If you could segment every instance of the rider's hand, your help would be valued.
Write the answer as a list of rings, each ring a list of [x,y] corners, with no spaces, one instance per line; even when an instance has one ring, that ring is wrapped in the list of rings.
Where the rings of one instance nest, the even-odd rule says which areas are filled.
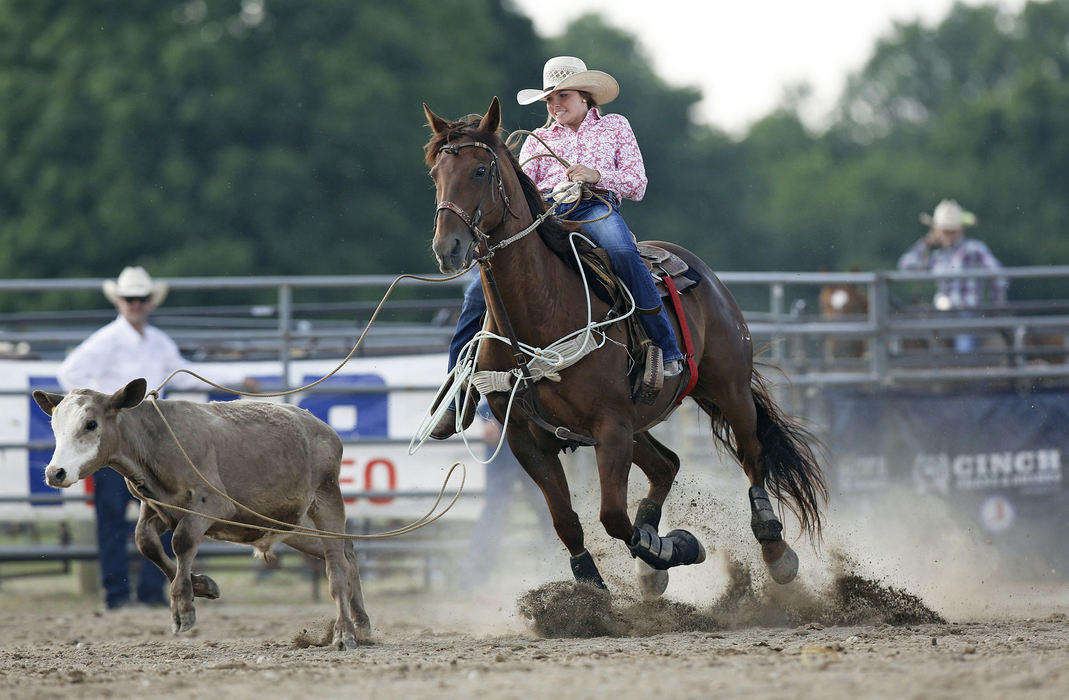
[[[569,180],[591,184],[596,184],[601,178],[600,172],[587,166],[579,164],[574,164],[567,169],[566,174]]]

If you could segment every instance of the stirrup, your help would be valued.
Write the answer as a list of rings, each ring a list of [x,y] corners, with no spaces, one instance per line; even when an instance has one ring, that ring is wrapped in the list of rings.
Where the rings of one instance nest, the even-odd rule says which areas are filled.
[[[654,403],[663,386],[664,382],[662,352],[660,348],[650,343],[647,350],[645,364],[640,381],[636,389],[634,397],[636,402],[649,405]]]

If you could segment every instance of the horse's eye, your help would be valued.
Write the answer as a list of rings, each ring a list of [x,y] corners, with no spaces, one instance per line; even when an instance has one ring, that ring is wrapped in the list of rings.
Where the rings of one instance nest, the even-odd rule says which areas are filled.
[[[86,425],[86,430],[91,431],[95,430],[98,426],[97,421],[93,420],[89,420]]]
[[[480,178],[485,176],[487,171],[486,167],[484,165],[480,165],[476,170],[474,174],[476,178]]]

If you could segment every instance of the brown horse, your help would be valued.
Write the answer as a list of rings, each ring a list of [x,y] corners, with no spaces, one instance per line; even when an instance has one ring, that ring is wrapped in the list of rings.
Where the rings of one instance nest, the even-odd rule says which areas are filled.
[[[610,340],[561,373],[561,381],[537,383],[543,421],[513,410],[506,425],[509,446],[545,496],[557,534],[570,552],[575,579],[605,586],[584,541],[583,527],[571,504],[569,488],[558,456],[563,448],[576,445],[543,428],[548,423],[593,438],[601,490],[600,520],[608,534],[626,543],[632,554],[651,567],[640,573],[640,583],[646,595],[659,595],[667,584],[666,568],[704,560],[704,550],[694,536],[682,529],[658,535],[661,508],[680,466],[679,458],[646,431],[669,414],[680,382],[686,381],[688,372],[669,378],[652,406],[633,402],[625,329],[618,323],[605,330]],[[533,235],[518,236],[546,209],[542,197],[499,135],[500,105],[495,97],[486,113],[450,123],[424,107],[433,134],[425,150],[438,201],[432,247],[443,273],[461,271],[478,258],[488,306],[486,329],[541,349],[587,324],[587,300],[604,319],[609,307],[587,292],[580,276],[550,249],[567,240],[569,229],[553,216],[546,219]],[[807,442],[811,436],[779,411],[753,366],[751,336],[733,296],[699,258],[677,245],[656,243],[682,258],[703,279],[681,299],[693,340],[698,377],[690,397],[711,417],[715,437],[737,456],[750,482],[751,526],[773,579],[783,584],[793,580],[798,570],[798,557],[785,541],[769,495],[781,499],[797,517],[802,531],[819,538],[821,527],[820,505],[828,497],[823,475]],[[483,342],[476,367],[505,371],[518,368],[512,346],[502,342]],[[632,462],[648,477],[649,489],[632,522],[627,511],[627,480]],[[499,419],[505,418],[509,391],[489,393],[490,408]]]

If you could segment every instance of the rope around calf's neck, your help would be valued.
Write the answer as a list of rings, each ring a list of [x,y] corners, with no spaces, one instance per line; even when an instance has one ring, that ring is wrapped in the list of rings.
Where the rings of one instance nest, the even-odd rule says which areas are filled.
[[[427,513],[411,523],[395,530],[365,535],[332,532],[284,522],[261,514],[234,499],[210,482],[196,466],[187,453],[160,408],[156,398],[152,396],[152,403],[182,455],[193,470],[212,491],[239,508],[254,516],[275,524],[283,526],[285,529],[232,521],[164,502],[145,496],[135,486],[133,489],[140,500],[150,503],[154,508],[162,507],[192,515],[203,517],[216,522],[269,532],[296,535],[312,536],[324,539],[346,539],[355,540],[388,538],[406,534],[432,523],[447,513],[455,504],[463,491],[467,470],[461,462],[454,463],[447,474],[435,502]],[[459,465],[462,471],[460,488],[453,496],[446,508],[439,513],[434,514],[444,495],[446,487],[453,473]]]

